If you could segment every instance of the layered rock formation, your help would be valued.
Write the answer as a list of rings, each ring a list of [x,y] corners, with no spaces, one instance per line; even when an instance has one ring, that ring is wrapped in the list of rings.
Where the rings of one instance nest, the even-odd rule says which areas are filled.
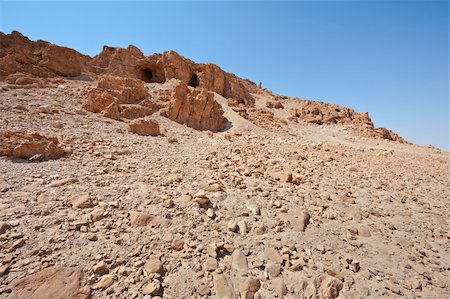
[[[78,76],[86,71],[86,65],[91,59],[87,56],[83,55],[72,49],[58,46],[52,44],[41,40],[34,42],[16,31],[14,31],[10,34],[5,34],[0,32],[0,80],[6,80],[11,74],[13,79],[15,74],[25,74],[37,77],[53,77],[57,76],[70,77]]]
[[[53,159],[57,159],[65,155],[65,150],[58,145],[58,139],[55,137],[46,137],[36,133],[30,133],[22,131],[18,131],[14,132],[10,131],[0,132],[0,156],[5,156],[23,159],[28,159],[32,161],[37,161]]]
[[[125,49],[105,46],[102,52],[93,58],[83,55],[72,49],[61,47],[42,41],[33,42],[18,32],[14,31],[10,34],[0,33],[0,80],[15,78],[8,83],[15,83],[18,74],[23,75],[30,75],[38,77],[74,77],[84,75],[95,77],[102,74],[109,74],[117,76],[141,79],[145,82],[152,82],[163,83],[173,78],[181,80],[186,84],[193,87],[201,87],[221,95],[227,98],[234,98],[240,102],[250,105],[254,103],[250,91],[256,89],[256,85],[250,81],[239,78],[232,74],[226,72],[216,65],[212,64],[197,64],[173,51],[168,51],[161,54],[146,56],[136,47],[131,45]]]
[[[368,137],[378,138],[401,142],[405,142],[405,140],[397,134],[385,128],[375,128],[372,121],[367,112],[357,112],[352,109],[334,104],[319,101],[303,100],[299,100],[297,103],[298,108],[295,108],[292,112],[291,120],[321,125],[329,125],[333,124],[350,125]]]
[[[170,119],[198,130],[209,130],[213,132],[217,132],[223,130],[227,120],[223,115],[223,111],[220,105],[214,99],[214,94],[202,88],[189,89],[185,83],[181,81],[177,81],[172,92],[172,99],[167,110],[164,115]]]
[[[155,102],[147,100],[148,96],[148,92],[142,80],[132,78],[120,77],[109,75],[103,75],[99,77],[96,87],[87,92],[86,100],[83,104],[83,108],[89,111],[97,113],[102,113],[107,117],[115,119],[125,118],[132,119],[143,117],[150,115],[162,107]]]

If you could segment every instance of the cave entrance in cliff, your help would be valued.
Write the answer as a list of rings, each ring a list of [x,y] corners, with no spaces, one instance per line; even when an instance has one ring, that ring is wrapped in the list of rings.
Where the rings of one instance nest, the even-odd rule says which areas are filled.
[[[191,77],[191,78],[188,85],[192,87],[194,87],[194,88],[199,86],[199,80],[197,74],[193,74]]]
[[[147,83],[155,82],[151,80],[154,78],[153,77],[153,73],[151,69],[150,69],[147,68],[142,70],[143,81]]]

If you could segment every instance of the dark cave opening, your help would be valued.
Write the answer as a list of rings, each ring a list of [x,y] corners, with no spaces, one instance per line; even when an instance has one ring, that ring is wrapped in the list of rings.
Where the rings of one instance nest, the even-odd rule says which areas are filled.
[[[150,69],[147,68],[142,70],[143,81],[147,83],[151,83],[153,78],[153,73],[151,69]]]
[[[191,78],[188,85],[192,87],[194,87],[194,88],[199,86],[199,80],[197,74],[194,73]]]

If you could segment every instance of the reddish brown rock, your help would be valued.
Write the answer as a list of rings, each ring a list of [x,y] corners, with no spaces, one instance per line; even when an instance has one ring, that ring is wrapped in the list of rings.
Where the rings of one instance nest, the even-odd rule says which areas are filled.
[[[198,130],[208,130],[213,132],[217,132],[223,130],[227,120],[223,115],[223,111],[220,105],[214,99],[214,94],[204,89],[198,88],[190,90],[184,82],[180,81],[175,81],[172,93],[172,100],[169,105],[168,109],[165,114],[168,118],[182,124],[186,124],[188,126]]]
[[[137,79],[120,77],[109,75],[102,75],[98,80],[96,88],[90,90],[87,94],[87,98],[83,105],[83,108],[89,111],[98,113],[104,110],[114,103],[119,104],[131,104],[136,103],[144,99],[147,95],[147,90],[143,81]]]
[[[55,137],[46,137],[37,133],[29,133],[21,131],[13,132],[7,131],[5,132],[0,132],[0,140],[3,140],[0,144],[0,156],[5,156],[24,159],[30,159],[34,161],[37,161],[53,159],[57,159],[65,155],[65,150],[58,145],[58,139]]]
[[[81,270],[75,268],[55,267],[51,267],[12,283],[10,287],[12,291],[8,298],[52,298],[59,299],[72,298],[76,299],[87,298],[90,297],[82,291],[83,279]]]
[[[0,69],[0,79],[4,80],[10,75],[18,73],[27,74],[32,77],[52,77],[59,76],[72,77],[81,75],[83,73],[86,63],[91,59],[87,56],[83,55],[72,49],[57,46],[41,40],[34,42],[16,31],[14,31],[10,34],[5,34],[0,32],[0,65],[3,65]]]
[[[145,136],[156,136],[160,134],[160,130],[159,125],[155,120],[140,118],[141,119],[136,119],[131,121],[129,124],[129,128],[130,132],[140,135]]]

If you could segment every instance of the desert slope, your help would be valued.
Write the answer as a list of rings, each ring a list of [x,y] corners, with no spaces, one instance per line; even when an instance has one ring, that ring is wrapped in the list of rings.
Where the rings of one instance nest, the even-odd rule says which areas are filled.
[[[46,73],[28,73],[25,68],[7,74],[0,86],[0,298],[399,298],[450,298],[449,279],[450,270],[449,237],[450,154],[436,149],[409,144],[391,131],[374,128],[368,115],[340,106],[279,96],[237,77],[248,98],[234,98],[208,85],[195,86],[176,76],[157,82],[146,82],[130,74],[82,72],[76,78]]]

